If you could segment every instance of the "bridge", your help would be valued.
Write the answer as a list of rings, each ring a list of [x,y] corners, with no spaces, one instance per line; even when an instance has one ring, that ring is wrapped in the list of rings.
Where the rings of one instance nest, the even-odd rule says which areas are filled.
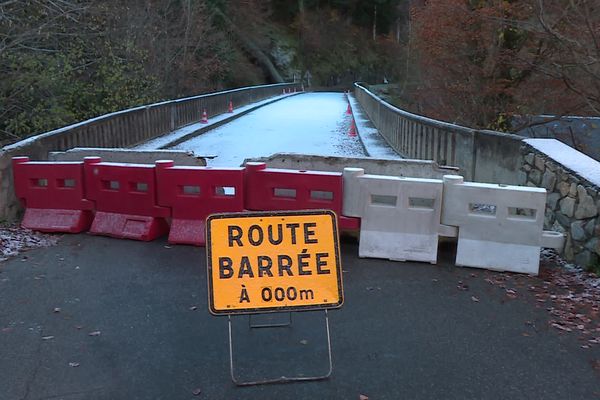
[[[144,242],[78,234],[64,236],[57,246],[31,251],[0,266],[2,372],[9,398],[117,398],[192,397],[223,398],[305,397],[328,398],[464,398],[549,397],[592,398],[597,395],[598,341],[598,296],[584,304],[568,303],[556,281],[564,282],[551,257],[543,257],[540,277],[536,269],[525,275],[455,267],[458,231],[467,232],[475,225],[450,202],[441,209],[442,197],[483,206],[518,197],[518,209],[533,210],[537,228],[522,234],[514,230],[495,247],[506,250],[495,262],[522,256],[522,247],[538,248],[545,242],[541,226],[566,235],[563,257],[584,264],[595,259],[598,233],[598,169],[589,168],[590,161],[552,141],[529,139],[497,132],[479,131],[411,114],[387,104],[358,83],[350,93],[305,93],[297,83],[237,89],[125,110],[49,132],[2,149],[0,207],[4,218],[15,218],[21,210],[17,175],[40,165],[15,156],[28,156],[30,160],[51,160],[47,165],[99,155],[80,167],[88,180],[87,170],[111,161],[144,163],[157,174],[157,189],[161,194],[160,170],[179,171],[170,164],[153,163],[156,159],[177,157],[174,165],[191,164],[195,168],[238,167],[248,162],[265,162],[268,167],[338,173],[344,184],[341,206],[336,212],[347,217],[351,235],[343,241],[342,256],[346,305],[331,314],[334,375],[329,381],[238,390],[229,381],[226,322],[207,313],[205,248],[170,244],[165,238]],[[297,375],[325,368],[325,335],[319,313],[295,313],[292,328],[252,331],[243,316],[234,321],[240,373],[255,378],[282,374]],[[437,199],[432,226],[416,232],[409,225],[395,231],[397,239],[425,235],[436,248],[399,254],[396,243],[367,259],[364,245],[397,228],[382,223],[354,200],[372,196],[368,185],[399,186],[404,191],[431,191],[412,198]],[[460,265],[489,268],[495,265],[474,265],[485,256],[477,254],[469,261],[468,250]],[[361,244],[353,238],[352,219],[362,219]],[[492,192],[482,200],[469,200],[469,190]],[[472,231],[476,238],[496,229],[489,224]],[[516,211],[512,217],[522,223],[527,214]],[[223,195],[236,185],[222,181]],[[516,262],[499,269],[519,271]],[[546,243],[556,243],[556,236],[545,234]],[[102,202],[96,193],[88,200]],[[114,237],[124,232],[103,232]]]

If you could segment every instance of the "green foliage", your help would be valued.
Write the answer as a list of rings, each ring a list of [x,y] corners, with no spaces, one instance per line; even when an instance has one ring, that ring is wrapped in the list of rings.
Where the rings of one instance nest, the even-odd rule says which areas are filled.
[[[303,56],[304,67],[312,73],[315,84],[320,85],[335,85],[341,79],[345,85],[357,80],[375,82],[380,82],[386,75],[390,80],[399,76],[401,47],[397,43],[384,37],[378,38],[375,42],[368,31],[345,22],[337,11],[331,9],[329,13],[308,13],[305,21],[303,41],[303,46],[300,50]]]
[[[23,24],[20,31],[15,31],[14,24],[1,24],[0,30],[5,38],[13,41],[13,46],[6,46],[0,53],[0,67],[5,76],[0,82],[0,103],[1,107],[0,136],[2,143],[37,133],[50,130],[92,117],[156,99],[157,91],[155,79],[144,72],[145,54],[127,42],[111,40],[108,36],[94,34],[105,21],[101,19],[91,19],[90,23],[73,32],[69,28],[69,15],[58,13],[52,17],[55,24],[45,33],[43,28],[48,28],[48,16],[42,3],[27,2],[31,12],[23,16],[20,9],[4,11]],[[40,33],[31,34],[36,28]]]
[[[349,17],[354,25],[369,29],[373,26],[373,22],[375,7],[377,10],[377,17],[376,24],[378,33],[383,34],[387,34],[392,28],[398,16],[398,6],[403,2],[400,0],[330,0],[326,1],[322,0],[272,0],[270,1],[275,19],[284,22],[293,22],[300,12],[300,4],[302,3],[305,11],[319,13],[333,10],[345,17]]]
[[[225,0],[151,0],[140,2],[113,0],[85,0],[50,2],[46,0],[20,0],[0,3],[0,145],[103,114],[159,100],[180,97],[224,88],[266,83],[268,75],[231,31],[230,19],[235,21],[237,29],[291,79],[291,75],[310,70],[315,85],[348,84],[355,80],[380,80],[385,76],[391,79],[398,75],[401,61],[399,44],[385,37],[394,27],[401,1],[397,0],[247,0],[243,2],[229,2]],[[380,35],[373,41],[372,30],[374,21]],[[373,20],[377,7],[377,21]]]

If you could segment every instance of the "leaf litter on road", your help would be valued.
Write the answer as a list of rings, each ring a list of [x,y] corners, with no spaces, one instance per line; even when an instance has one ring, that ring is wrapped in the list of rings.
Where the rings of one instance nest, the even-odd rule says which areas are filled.
[[[505,295],[513,300],[519,296],[519,291],[530,292],[535,300],[536,307],[545,309],[550,316],[548,324],[557,331],[564,334],[576,334],[583,343],[580,347],[586,349],[594,345],[600,344],[600,278],[593,273],[587,272],[576,266],[565,262],[553,250],[542,250],[539,276],[493,272],[487,271],[485,281],[491,285],[504,289]]]
[[[16,224],[4,224],[0,226],[0,261],[6,260],[10,257],[15,256],[26,250],[41,247],[48,247],[57,244],[59,235],[44,234],[25,229]],[[28,256],[24,256],[21,261],[25,262],[28,261]]]

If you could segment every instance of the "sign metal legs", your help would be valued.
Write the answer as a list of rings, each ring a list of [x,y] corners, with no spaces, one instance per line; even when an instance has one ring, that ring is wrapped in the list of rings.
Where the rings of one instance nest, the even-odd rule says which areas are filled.
[[[327,339],[328,365],[328,370],[326,374],[313,376],[299,376],[289,377],[283,376],[276,378],[269,378],[253,381],[244,381],[236,377],[234,369],[233,341],[231,315],[228,315],[229,348],[230,362],[230,373],[232,381],[238,386],[249,386],[265,384],[281,383],[285,383],[303,381],[308,381],[323,380],[330,377],[333,369],[329,321],[327,309],[324,310]],[[249,329],[254,328],[260,328],[281,327],[290,326],[292,322],[291,311],[289,314],[289,321],[285,323],[275,324],[263,324],[253,325],[251,322],[251,315],[249,321]]]

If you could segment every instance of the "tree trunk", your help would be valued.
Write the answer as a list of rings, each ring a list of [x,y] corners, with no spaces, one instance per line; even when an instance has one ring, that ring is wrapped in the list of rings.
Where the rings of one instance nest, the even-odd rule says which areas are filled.
[[[218,9],[214,11],[219,14],[231,29],[234,34],[236,35],[242,46],[258,63],[270,77],[274,83],[285,83],[284,79],[266,54],[239,30],[235,24],[223,13]]]

